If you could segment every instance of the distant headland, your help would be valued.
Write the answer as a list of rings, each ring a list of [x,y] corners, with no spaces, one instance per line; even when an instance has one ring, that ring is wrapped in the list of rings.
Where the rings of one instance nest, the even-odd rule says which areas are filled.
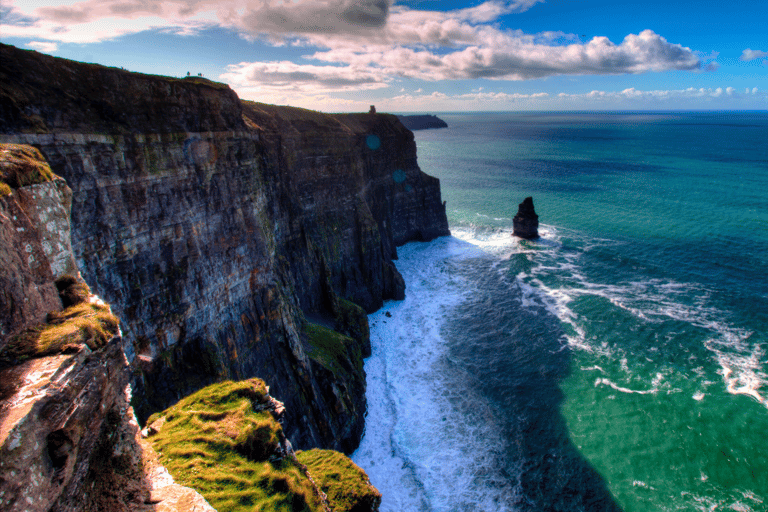
[[[397,117],[405,127],[411,130],[417,130],[439,128],[447,128],[448,126],[446,122],[434,115],[397,115]]]

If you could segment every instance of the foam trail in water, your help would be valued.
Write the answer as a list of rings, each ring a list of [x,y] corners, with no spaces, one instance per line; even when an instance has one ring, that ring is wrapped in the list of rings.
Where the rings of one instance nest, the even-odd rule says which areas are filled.
[[[723,321],[727,314],[710,305],[709,293],[704,286],[693,283],[682,283],[654,278],[603,283],[591,281],[582,269],[584,255],[594,248],[620,243],[612,240],[591,238],[543,224],[540,230],[541,239],[532,243],[510,236],[510,230],[497,228],[491,231],[476,228],[454,230],[456,236],[468,241],[501,258],[507,258],[516,253],[525,253],[535,265],[527,272],[517,274],[517,284],[521,290],[522,306],[534,309],[541,306],[560,319],[566,330],[565,338],[572,348],[618,360],[623,357],[623,348],[587,339],[584,326],[591,320],[580,316],[569,307],[577,298],[590,295],[605,298],[612,304],[646,323],[659,323],[671,320],[680,321],[711,332],[713,336],[703,344],[710,351],[721,368],[720,373],[728,393],[748,396],[768,407],[768,396],[764,390],[768,385],[765,352],[761,345],[750,339],[753,334]],[[571,240],[566,251],[561,243],[565,236]],[[556,284],[546,285],[554,280]]]
[[[498,468],[505,465],[503,436],[487,403],[457,382],[446,357],[446,346],[440,330],[451,312],[473,289],[450,268],[468,257],[478,257],[481,253],[477,248],[453,238],[445,238],[426,244],[410,244],[400,249],[397,265],[406,280],[407,292],[405,301],[387,303],[384,308],[369,317],[371,328],[372,356],[366,361],[368,410],[365,433],[360,446],[351,458],[368,473],[372,483],[383,493],[382,511],[439,511],[464,510],[493,511],[514,510],[509,504],[515,501],[515,483]]]

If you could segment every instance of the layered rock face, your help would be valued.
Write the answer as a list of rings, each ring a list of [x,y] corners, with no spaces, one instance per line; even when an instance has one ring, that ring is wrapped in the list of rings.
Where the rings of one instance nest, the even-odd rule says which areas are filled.
[[[29,146],[0,145],[0,253],[3,263],[0,269],[0,309],[3,321],[0,342],[0,509],[7,511],[165,511],[188,510],[187,505],[194,503],[204,512],[205,499],[191,489],[175,484],[171,478],[139,462],[153,450],[141,448],[136,422],[129,404],[129,371],[116,318],[90,303],[98,301],[76,277],[78,273],[70,241],[69,211],[72,193],[64,180],[53,174],[39,151]],[[114,320],[109,337],[101,344],[76,342],[89,337],[98,313]],[[68,288],[59,289],[62,282],[75,283]],[[43,339],[58,341],[41,347]]]
[[[123,349],[131,365],[135,406],[141,419],[213,381],[259,376],[271,384],[272,394],[287,405],[286,434],[298,448],[320,446],[351,452],[362,434],[365,382],[357,368],[368,349],[366,311],[374,311],[385,299],[403,297],[404,282],[392,263],[398,244],[449,234],[438,181],[418,170],[413,135],[392,116],[376,114],[334,115],[241,102],[228,87],[202,80],[169,79],[62,60],[1,45],[0,50],[0,141],[35,145],[72,189],[72,247],[83,278],[122,320]],[[306,328],[310,322],[331,328],[350,338],[334,347],[345,353],[346,366],[330,362]]]

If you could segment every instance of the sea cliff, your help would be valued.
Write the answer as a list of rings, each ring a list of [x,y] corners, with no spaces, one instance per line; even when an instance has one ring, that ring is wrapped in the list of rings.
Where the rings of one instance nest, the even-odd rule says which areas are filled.
[[[447,123],[443,120],[434,115],[397,115],[398,119],[410,130],[418,130],[429,129],[444,128],[448,127]]]
[[[85,282],[119,316],[122,334],[110,342],[127,363],[108,372],[131,383],[134,407],[141,421],[212,382],[260,377],[270,385],[272,395],[286,404],[285,435],[298,448],[322,447],[351,452],[360,440],[365,410],[365,383],[362,360],[370,351],[366,313],[404,295],[404,282],[392,263],[400,244],[449,234],[438,180],[419,171],[413,135],[394,116],[383,114],[332,115],[242,101],[225,85],[197,78],[179,80],[63,60],[0,44],[0,142],[33,145],[71,190],[71,255]],[[19,333],[33,318],[39,321],[56,297],[50,289],[35,299],[36,308],[25,320],[3,326],[3,343]],[[13,274],[21,289],[44,278]],[[13,308],[4,295],[2,310]]]

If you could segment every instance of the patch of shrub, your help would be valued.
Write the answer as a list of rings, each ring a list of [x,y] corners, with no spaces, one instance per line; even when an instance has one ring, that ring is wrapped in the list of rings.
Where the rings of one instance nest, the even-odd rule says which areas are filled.
[[[31,146],[20,144],[0,144],[0,182],[7,186],[14,189],[29,185],[51,181],[57,178],[38,149]]]

